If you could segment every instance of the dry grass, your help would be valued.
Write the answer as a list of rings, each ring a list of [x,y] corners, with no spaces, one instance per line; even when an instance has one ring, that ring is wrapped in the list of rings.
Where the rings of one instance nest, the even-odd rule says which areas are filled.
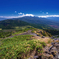
[[[41,41],[41,42],[45,42],[48,47],[52,46],[51,45],[52,39],[48,37],[43,38],[37,39]]]

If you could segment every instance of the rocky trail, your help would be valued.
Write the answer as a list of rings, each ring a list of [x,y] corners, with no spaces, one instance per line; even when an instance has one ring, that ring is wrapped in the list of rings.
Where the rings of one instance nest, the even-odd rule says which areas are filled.
[[[27,30],[29,31],[19,34],[18,34],[11,36],[5,38],[1,38],[4,39],[11,38],[15,36],[24,35],[32,35],[37,36],[37,34],[30,32],[33,30]]]

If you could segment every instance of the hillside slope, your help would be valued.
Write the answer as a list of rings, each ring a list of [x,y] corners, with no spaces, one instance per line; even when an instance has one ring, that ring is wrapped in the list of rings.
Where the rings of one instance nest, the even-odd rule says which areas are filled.
[[[28,23],[20,20],[16,20],[8,19],[6,20],[0,21],[0,28],[5,29],[12,29],[18,26],[20,27],[21,26],[25,26],[30,24]]]
[[[16,20],[11,19],[7,19],[7,20],[0,21],[0,28],[5,29],[14,29],[16,27],[27,26],[27,25],[32,26],[36,28],[43,29],[53,29],[53,28],[47,25],[41,24],[37,25],[39,24],[34,23],[34,22],[34,20],[32,21],[33,23],[27,23],[27,22],[22,20],[23,19],[19,20],[21,19],[14,19]],[[31,22],[29,20],[28,20],[28,22]],[[25,20],[25,19],[24,18],[24,20]]]
[[[58,28],[57,29],[59,28],[59,23],[54,21],[47,18],[43,18],[35,17],[24,17],[20,18],[17,19],[19,19],[26,22],[34,24],[41,24],[50,26],[54,28]]]

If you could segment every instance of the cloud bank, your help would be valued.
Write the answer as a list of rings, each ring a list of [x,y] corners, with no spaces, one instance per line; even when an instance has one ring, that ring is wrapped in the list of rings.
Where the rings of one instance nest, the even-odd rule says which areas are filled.
[[[36,15],[30,14],[26,14],[22,13],[21,17],[20,15],[18,16],[0,16],[0,18],[4,18],[8,19],[13,18],[19,18],[23,17],[28,16],[34,17]],[[45,16],[37,16],[35,17],[43,18],[54,17],[59,17],[59,15],[47,15]],[[20,12],[20,14],[21,14],[21,13]]]
[[[6,19],[13,18],[18,18],[28,16],[34,17],[34,15],[33,14],[29,14],[19,13],[23,15],[19,16],[0,16],[0,18],[8,18]]]
[[[53,17],[59,17],[59,15],[48,15],[44,16],[37,16],[42,18]]]
[[[21,14],[24,14],[20,12],[21,13],[17,13],[20,15]]]

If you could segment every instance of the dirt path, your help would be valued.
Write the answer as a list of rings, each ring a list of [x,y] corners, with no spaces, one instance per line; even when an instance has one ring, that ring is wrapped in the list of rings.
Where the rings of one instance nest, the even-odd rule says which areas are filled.
[[[29,31],[19,34],[18,34],[11,36],[5,38],[1,38],[4,39],[11,38],[15,36],[24,35],[32,35],[37,36],[37,34],[30,32],[33,30],[27,30]]]

